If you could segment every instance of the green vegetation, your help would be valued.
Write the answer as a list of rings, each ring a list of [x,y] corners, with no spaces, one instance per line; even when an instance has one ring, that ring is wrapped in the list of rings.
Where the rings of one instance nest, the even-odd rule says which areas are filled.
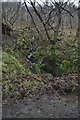
[[[78,56],[76,51],[77,43],[75,40],[75,36],[73,35],[68,35],[65,37],[61,35],[63,34],[59,34],[58,39],[54,47],[54,49],[52,49],[53,45],[49,45],[41,44],[41,45],[36,42],[36,44],[34,43],[33,45],[35,49],[32,51],[33,57],[33,63],[31,63],[29,67],[27,65],[30,64],[28,62],[26,57],[30,52],[29,46],[32,44],[31,39],[28,35],[28,32],[26,36],[25,33],[26,32],[21,32],[16,38],[16,44],[14,49],[9,45],[4,42],[3,47],[3,87],[3,98],[9,97],[20,98],[23,96],[25,96],[30,93],[34,93],[33,94],[39,90],[40,90],[46,87],[46,88],[49,87],[49,83],[44,84],[47,82],[53,81],[54,77],[59,77],[63,75],[74,74],[72,73],[77,74],[78,70],[77,69],[77,64]],[[25,64],[23,58],[23,57],[26,58]],[[41,78],[43,77],[39,77],[43,75],[45,77]],[[43,42],[42,40],[41,42]],[[37,43],[37,47],[36,45]]]

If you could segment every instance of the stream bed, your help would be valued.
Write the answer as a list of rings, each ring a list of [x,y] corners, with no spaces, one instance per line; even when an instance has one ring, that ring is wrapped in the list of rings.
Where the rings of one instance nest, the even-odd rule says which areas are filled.
[[[37,96],[33,96],[30,98],[26,98],[26,97],[22,100],[16,102],[12,100],[8,101],[8,103],[7,104],[3,104],[3,108],[2,115],[3,118],[78,118],[78,96],[73,94],[65,95],[60,96],[59,94],[55,94],[49,95],[51,94],[47,94],[45,95]]]

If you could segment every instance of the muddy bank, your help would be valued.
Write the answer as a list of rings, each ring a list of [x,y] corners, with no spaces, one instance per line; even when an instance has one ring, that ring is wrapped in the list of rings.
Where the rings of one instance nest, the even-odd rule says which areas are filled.
[[[58,94],[51,94],[53,95],[48,94],[46,95],[37,96],[33,96],[30,98],[24,98],[24,100],[18,101],[16,101],[16,102],[12,100],[8,101],[8,103],[6,104],[3,103],[3,109],[2,114],[3,112],[3,118],[77,118],[78,116],[78,99],[77,95],[71,94],[67,95],[63,95],[61,96]]]

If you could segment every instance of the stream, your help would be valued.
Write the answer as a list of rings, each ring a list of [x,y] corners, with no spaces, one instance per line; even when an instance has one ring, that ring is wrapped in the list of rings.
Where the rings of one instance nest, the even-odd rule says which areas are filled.
[[[30,98],[26,98],[26,97],[22,100],[16,102],[12,100],[8,101],[8,103],[7,104],[3,104],[3,108],[2,115],[3,118],[78,118],[78,96],[73,94],[65,95],[60,96],[59,94],[55,94],[49,95],[51,94],[47,94],[45,95],[37,96],[33,96]]]

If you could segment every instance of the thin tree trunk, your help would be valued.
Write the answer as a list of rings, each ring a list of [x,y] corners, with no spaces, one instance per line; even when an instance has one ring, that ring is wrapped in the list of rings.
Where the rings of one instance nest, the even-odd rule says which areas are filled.
[[[56,44],[57,40],[58,34],[61,23],[61,12],[59,10],[58,21],[56,28],[55,26],[54,37],[54,41]]]

